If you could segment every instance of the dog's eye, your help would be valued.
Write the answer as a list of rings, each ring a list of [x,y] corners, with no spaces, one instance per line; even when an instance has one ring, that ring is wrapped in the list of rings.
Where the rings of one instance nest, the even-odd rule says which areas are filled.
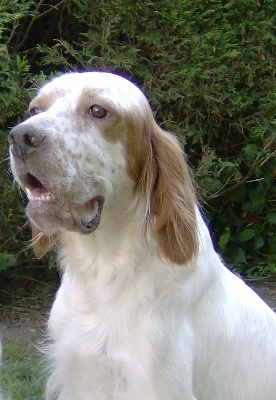
[[[108,111],[104,108],[96,104],[91,106],[90,111],[91,115],[96,118],[104,118],[108,116]]]
[[[33,107],[35,108],[30,109],[29,114],[30,116],[34,116],[42,112],[42,110],[37,107]]]

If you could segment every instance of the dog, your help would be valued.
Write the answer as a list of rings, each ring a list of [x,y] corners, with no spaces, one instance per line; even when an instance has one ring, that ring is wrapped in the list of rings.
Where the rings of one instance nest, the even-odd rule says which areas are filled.
[[[26,214],[32,226],[35,252],[41,257],[55,244],[62,273],[62,281],[51,310],[48,325],[52,374],[46,388],[46,399],[74,400],[276,400],[276,317],[272,310],[248,287],[225,267],[214,249],[208,230],[201,215],[183,151],[176,137],[160,128],[155,121],[148,100],[138,87],[125,78],[106,72],[65,73],[47,83],[30,103],[29,118],[12,129],[9,135],[11,169],[16,180],[29,199]]]

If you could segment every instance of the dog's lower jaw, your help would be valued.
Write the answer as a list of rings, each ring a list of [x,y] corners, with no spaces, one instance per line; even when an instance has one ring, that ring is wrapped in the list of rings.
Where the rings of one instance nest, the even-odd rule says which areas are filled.
[[[102,210],[104,203],[104,196],[99,196],[95,197],[83,205],[75,206],[57,200],[51,193],[48,193],[39,195],[40,196],[29,195],[29,202],[26,209],[26,214],[28,218],[37,228],[41,232],[49,236],[57,233],[62,230],[79,232],[83,234],[89,234],[95,231],[98,227],[100,223]]]

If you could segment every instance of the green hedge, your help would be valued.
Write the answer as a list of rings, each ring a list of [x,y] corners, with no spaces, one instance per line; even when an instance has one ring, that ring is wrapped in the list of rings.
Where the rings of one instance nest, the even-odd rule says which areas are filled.
[[[61,71],[95,69],[108,70],[122,74],[141,86],[148,95],[156,114],[157,121],[165,128],[176,132],[184,143],[195,177],[204,208],[219,249],[229,263],[235,266],[240,272],[251,276],[275,272],[276,257],[275,228],[276,219],[275,204],[275,114],[276,105],[275,84],[275,20],[276,4],[274,0],[261,1],[241,0],[237,1],[199,0],[190,1],[178,0],[173,3],[169,0],[135,2],[130,0],[94,1],[83,0],[43,1],[38,2],[26,0],[24,2],[14,1],[0,5],[0,37],[1,93],[0,104],[2,148],[1,155],[3,160],[7,151],[5,144],[8,127],[16,123],[24,113],[33,91],[50,75]],[[1,163],[0,189],[5,193],[1,201],[1,231],[0,266],[7,266],[31,255],[22,251],[28,230],[23,226],[25,220],[17,193],[11,190],[5,176],[5,165]]]

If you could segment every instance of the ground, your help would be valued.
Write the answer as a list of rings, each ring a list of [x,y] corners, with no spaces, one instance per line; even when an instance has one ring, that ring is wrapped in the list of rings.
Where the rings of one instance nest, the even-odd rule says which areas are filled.
[[[46,327],[46,321],[47,319],[45,315],[40,315],[36,314],[28,317],[21,317],[15,321],[4,322],[0,322],[0,327],[1,337],[3,342],[15,342],[19,343],[29,341],[27,342],[36,343],[37,340],[43,340],[44,335]]]
[[[0,306],[0,331],[3,342],[15,342],[19,343],[28,341],[32,343],[43,340],[45,332],[47,319],[51,304],[53,300],[56,284],[56,282],[39,282],[25,286],[23,291],[24,295],[12,296],[13,301],[9,304]],[[247,282],[272,309],[276,312],[276,277],[272,277],[260,282]]]
[[[32,269],[26,269],[25,274],[22,273],[23,278],[18,278],[14,277],[5,281],[4,285],[0,284],[0,336],[5,345],[6,342],[28,342],[32,343],[43,338],[45,333],[47,320],[50,308],[53,301],[58,282],[55,269],[50,270],[46,267],[40,266],[35,268],[35,273]]]

